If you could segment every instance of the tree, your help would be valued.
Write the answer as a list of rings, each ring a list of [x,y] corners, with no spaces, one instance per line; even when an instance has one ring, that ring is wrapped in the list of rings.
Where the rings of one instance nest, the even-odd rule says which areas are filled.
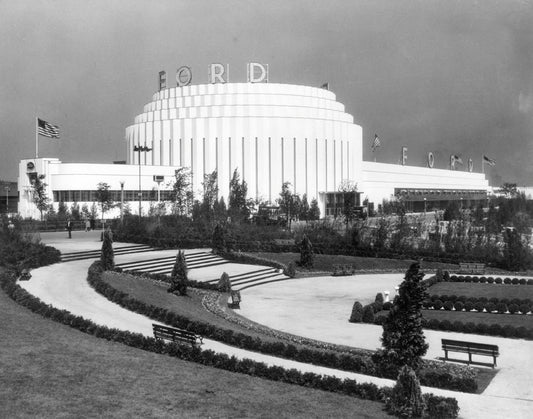
[[[225,251],[226,249],[226,245],[224,236],[224,232],[223,228],[220,224],[216,224],[216,225],[213,232],[212,243],[212,247],[213,253],[217,254]]]
[[[81,208],[81,213],[83,218],[85,219],[89,219],[91,215],[88,205],[85,203],[84,203]]]
[[[44,181],[46,175],[37,175],[32,181],[32,198],[37,208],[40,212],[40,216],[41,222],[43,219],[43,214],[49,207],[50,199],[47,194],[46,188],[48,185]]]
[[[513,228],[506,228],[504,235],[505,246],[504,251],[505,268],[512,271],[516,271],[525,270],[532,266],[533,258],[531,254],[523,244],[519,232]]]
[[[243,180],[241,183],[239,174],[237,169],[235,169],[229,187],[230,185],[228,208],[228,212],[232,222],[239,222],[248,221],[250,214],[250,203],[247,197],[247,183]]]
[[[426,286],[422,281],[424,274],[419,272],[419,263],[413,263],[406,273],[405,278],[399,288],[399,295],[395,299],[390,311],[383,324],[382,344],[384,349],[376,353],[375,359],[382,368],[396,370],[406,365],[416,370],[421,362],[421,358],[427,351],[429,345],[426,343],[422,328],[422,316],[421,312],[423,300],[427,297]]]
[[[517,196],[518,195],[517,184],[515,183],[510,183],[506,182],[501,186],[500,191],[500,192],[504,194],[506,198],[513,198]]]
[[[180,215],[189,215],[193,201],[193,195],[190,168],[182,167],[175,170],[175,176],[173,182],[171,182],[173,201],[173,213]]]
[[[70,209],[70,213],[73,219],[76,220],[80,220],[81,218],[80,206],[79,205],[77,202],[73,202]]]
[[[292,193],[290,189],[291,183],[289,182],[284,182],[282,186],[282,191],[281,191],[277,200],[277,204],[279,205],[281,211],[286,215],[287,219],[287,226],[290,231],[291,228],[291,224],[298,214],[301,207],[301,202],[300,197],[296,194]]]
[[[187,275],[188,273],[187,264],[184,252],[178,251],[173,269],[171,275],[171,285],[167,292],[173,293],[177,291],[180,295],[187,295],[187,285],[188,279]]]
[[[308,268],[312,268],[314,263],[314,255],[311,242],[306,235],[304,235],[301,243],[300,250],[300,266]]]
[[[217,288],[219,292],[231,292],[231,283],[229,275],[225,272],[224,271],[222,275],[221,276],[217,285]]]
[[[315,199],[313,199],[310,206],[308,219],[311,220],[319,220],[320,218],[320,211],[317,200]]]
[[[107,229],[103,235],[103,242],[101,250],[101,262],[103,270],[110,270],[114,269],[115,264],[114,263],[114,253],[112,244],[113,242],[112,233],[110,229]]]
[[[100,206],[102,223],[104,222],[104,217],[106,212],[113,207],[113,203],[112,196],[110,190],[110,185],[104,182],[101,182],[97,184],[96,199]]]
[[[213,209],[214,219],[216,223],[225,223],[227,219],[227,210],[225,202],[223,197],[221,197],[220,200],[214,202],[213,207]]]
[[[300,220],[304,220],[306,221],[306,223],[309,218],[310,212],[310,208],[307,197],[307,194],[303,194],[299,208],[299,212],[298,217]]]
[[[69,212],[66,204],[62,201],[60,201],[58,205],[57,215],[59,220],[65,220],[68,218],[69,214]]]
[[[387,400],[386,407],[388,412],[400,417],[410,418],[421,417],[426,407],[424,399],[421,390],[419,381],[414,370],[408,366],[404,366],[400,371],[396,384],[392,390],[391,397]]]
[[[349,322],[356,323],[358,323],[362,321],[363,308],[362,304],[358,301],[355,301],[352,310]]]

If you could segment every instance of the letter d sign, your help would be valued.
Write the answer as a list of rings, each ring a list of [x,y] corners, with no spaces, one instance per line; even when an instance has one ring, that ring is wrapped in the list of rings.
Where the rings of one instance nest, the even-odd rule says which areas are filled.
[[[248,63],[248,82],[252,83],[256,83],[267,82],[268,84],[268,63],[266,66],[259,63]]]

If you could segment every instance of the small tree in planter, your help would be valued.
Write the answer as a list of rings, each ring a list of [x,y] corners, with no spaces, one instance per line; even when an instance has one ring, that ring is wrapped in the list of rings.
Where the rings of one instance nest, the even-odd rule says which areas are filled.
[[[397,381],[392,391],[391,397],[386,401],[386,407],[389,412],[403,418],[421,417],[426,407],[424,399],[421,390],[419,381],[413,369],[407,366],[404,366],[399,373]]]
[[[114,263],[114,253],[112,244],[113,242],[112,233],[110,229],[107,229],[104,233],[103,237],[103,241],[101,251],[101,258],[102,268],[105,270],[110,270],[114,269],[115,264]]]
[[[314,263],[314,255],[311,242],[305,234],[301,242],[300,251],[301,255],[300,256],[300,266],[308,268],[312,268]]]
[[[168,291],[173,293],[177,290],[180,295],[187,295],[187,283],[188,279],[187,275],[188,271],[186,262],[185,255],[182,251],[179,251],[176,257],[176,259],[171,275],[171,285]]]
[[[217,286],[219,292],[230,292],[231,290],[231,283],[229,275],[225,272],[223,272]]]

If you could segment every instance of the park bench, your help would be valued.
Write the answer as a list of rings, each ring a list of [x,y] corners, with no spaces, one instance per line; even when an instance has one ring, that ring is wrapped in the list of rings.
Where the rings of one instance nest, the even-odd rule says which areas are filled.
[[[335,264],[337,265],[333,265],[333,276],[338,276],[353,275],[355,272],[355,266],[353,265],[349,265]]]
[[[23,281],[28,280],[31,278],[31,274],[29,269],[23,269],[20,273],[20,274],[17,279],[19,281]]]
[[[159,340],[166,340],[174,342],[180,342],[180,341],[189,343],[193,346],[200,345],[203,343],[203,338],[195,333],[189,331],[171,327],[157,324],[152,324],[153,328],[154,337]]]
[[[464,274],[479,274],[483,275],[485,272],[485,264],[481,263],[460,263],[459,266],[459,272],[457,273]]]
[[[231,308],[236,309],[240,309],[240,305],[241,299],[240,291],[231,291],[230,294],[230,298],[228,303],[228,307]]]
[[[497,345],[475,343],[471,342],[458,341],[454,340],[442,339],[442,348],[445,353],[445,360],[449,360],[448,356],[448,352],[457,352],[468,353],[469,361],[466,363],[471,364],[471,363],[484,364],[479,362],[472,362],[472,354],[477,355],[492,356],[493,358],[492,368],[497,365],[496,359],[499,355],[499,349]],[[461,361],[455,359],[453,361]]]

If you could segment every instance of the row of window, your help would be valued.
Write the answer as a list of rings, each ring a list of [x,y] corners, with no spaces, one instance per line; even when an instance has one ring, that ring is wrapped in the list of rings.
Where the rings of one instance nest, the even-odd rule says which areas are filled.
[[[97,202],[97,191],[93,190],[65,190],[63,191],[53,191],[53,202]],[[139,201],[139,190],[123,190],[123,202],[132,201]],[[158,197],[158,193],[157,190],[143,190],[141,201],[157,201]],[[168,201],[173,199],[173,191],[166,190],[162,190],[159,192],[160,196],[160,200],[164,200]],[[110,195],[112,202],[121,202],[121,190],[109,190]]]

